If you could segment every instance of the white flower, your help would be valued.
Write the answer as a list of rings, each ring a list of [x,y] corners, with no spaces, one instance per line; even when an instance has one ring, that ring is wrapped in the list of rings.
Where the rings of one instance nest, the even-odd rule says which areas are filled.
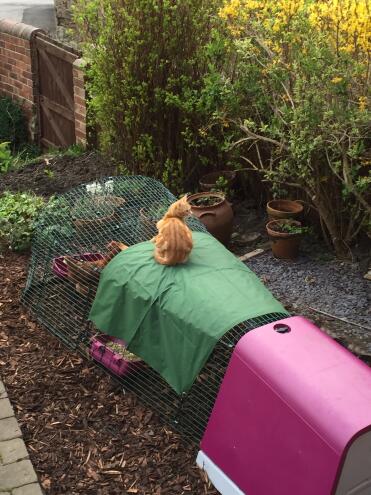
[[[113,180],[109,180],[105,182],[105,184],[104,188],[107,193],[113,193],[114,186],[114,182]]]
[[[102,186],[98,182],[94,182],[90,184],[88,184],[86,185],[86,189],[88,193],[95,194],[101,193],[102,191]]]

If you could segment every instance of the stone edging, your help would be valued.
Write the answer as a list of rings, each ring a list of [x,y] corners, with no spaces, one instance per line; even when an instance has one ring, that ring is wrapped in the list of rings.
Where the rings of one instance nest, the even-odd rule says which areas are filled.
[[[22,438],[22,434],[20,429],[3,383],[0,380],[0,495],[43,495],[36,473],[31,462],[24,442]]]

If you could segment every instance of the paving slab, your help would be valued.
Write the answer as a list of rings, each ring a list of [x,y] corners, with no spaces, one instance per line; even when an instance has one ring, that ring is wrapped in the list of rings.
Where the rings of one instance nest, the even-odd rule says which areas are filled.
[[[38,483],[34,483],[32,484],[26,485],[16,489],[12,491],[12,495],[43,495],[43,493]]]
[[[6,398],[8,397],[7,394],[5,387],[2,381],[0,379],[0,399],[2,398]]]
[[[4,385],[0,380],[0,397],[0,495],[44,495],[38,481],[37,476],[29,457],[18,423],[14,415],[14,411],[8,398],[5,398],[6,392]]]
[[[0,465],[3,465],[13,463],[29,457],[26,447],[22,438],[18,438],[7,441],[0,442]]]
[[[8,398],[4,398],[0,399],[0,419],[2,419],[14,416],[14,412],[12,407]]]
[[[10,440],[16,438],[18,438],[22,436],[21,431],[18,425],[17,421],[15,417],[11,417],[9,418],[1,419],[0,422],[0,441]]]
[[[23,460],[18,462],[2,466],[0,466],[0,490],[12,490],[15,488],[25,485],[37,482],[37,477],[31,462],[28,460]]]

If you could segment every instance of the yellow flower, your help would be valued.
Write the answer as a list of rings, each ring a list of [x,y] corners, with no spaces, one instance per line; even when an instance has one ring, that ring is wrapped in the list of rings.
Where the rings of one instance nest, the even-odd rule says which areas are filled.
[[[371,48],[371,39],[370,35],[371,29],[370,0],[318,0],[310,3],[308,7],[309,17],[309,21],[313,27],[327,33],[330,40],[336,49],[345,52],[367,55]]]
[[[341,77],[334,77],[331,81],[331,83],[336,84],[337,84],[343,81],[343,78]]]
[[[225,4],[223,8],[220,9],[219,14],[221,18],[226,19],[230,19],[238,17],[239,10],[240,6],[240,1],[238,0],[231,0],[230,2]]]
[[[365,96],[360,96],[359,99],[359,109],[362,113],[363,112],[366,110],[368,102],[368,98]]]
[[[275,38],[279,37],[287,31],[291,31],[294,21],[301,16],[306,18],[313,29],[324,33],[337,52],[354,53],[358,59],[367,59],[371,51],[371,15],[370,0],[240,0],[224,0],[224,4],[219,13],[221,17],[233,26],[232,34],[238,37],[252,21],[260,21],[268,36],[273,34]]]

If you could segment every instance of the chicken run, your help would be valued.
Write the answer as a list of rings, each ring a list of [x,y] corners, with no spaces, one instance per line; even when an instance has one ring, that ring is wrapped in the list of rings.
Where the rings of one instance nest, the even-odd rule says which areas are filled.
[[[52,199],[36,223],[28,277],[22,300],[42,326],[62,341],[68,348],[76,350],[119,381],[123,389],[134,393],[188,440],[201,445],[197,463],[206,471],[217,489],[224,494],[271,495],[294,495],[367,494],[371,488],[371,457],[365,454],[371,449],[371,373],[369,368],[303,318],[290,316],[249,269],[208,233],[201,222],[191,216],[186,221],[193,233],[194,247],[187,263],[171,267],[154,262],[152,238],[157,234],[156,224],[176,199],[160,182],[147,177],[130,176],[110,178],[82,185]]]

